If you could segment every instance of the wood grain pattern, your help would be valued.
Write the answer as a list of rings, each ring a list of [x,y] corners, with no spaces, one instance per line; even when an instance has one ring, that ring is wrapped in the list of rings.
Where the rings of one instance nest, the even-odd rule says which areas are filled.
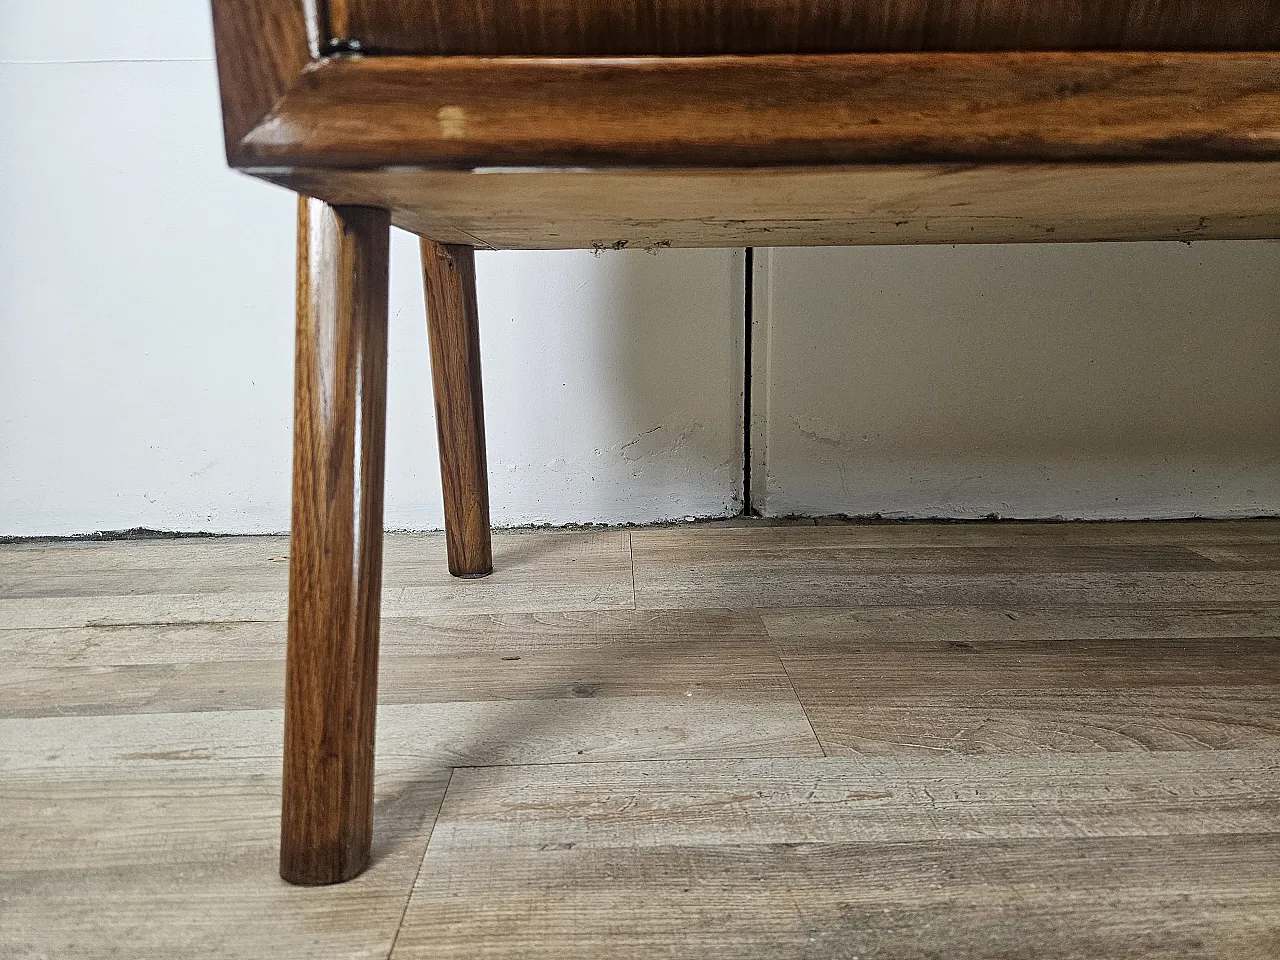
[[[583,700],[626,697],[667,698],[703,702],[794,701],[795,695],[768,641],[730,642],[688,642],[630,648],[622,660],[614,660],[611,651],[548,650],[532,653],[514,645],[507,654],[380,656],[379,704],[470,702],[506,700]],[[0,717],[96,716],[126,713],[164,713],[278,708],[283,704],[284,661],[226,661],[178,665],[164,664],[15,669],[0,670]]]
[[[1078,837],[1035,841],[1002,840],[835,844],[711,845],[639,849],[514,851],[486,857],[487,870],[471,870],[461,855],[427,857],[393,956],[397,960],[431,957],[589,958],[607,954],[623,960],[687,956],[732,960],[790,957],[843,960],[856,956],[905,960],[926,957],[1148,958],[1164,960],[1259,960],[1273,955],[1277,937],[1276,890],[1271,864],[1280,854],[1280,842],[1273,833],[1219,836]]]
[[[320,884],[347,880],[365,868],[371,846],[374,742],[381,584],[386,382],[389,219],[386,212],[367,208],[337,208],[303,197],[299,201],[298,248],[298,294],[292,531],[290,550],[288,641],[285,710],[285,765],[282,810],[281,876],[293,883]]]
[[[827,755],[913,755],[1039,752],[1166,751],[1241,748],[1280,749],[1280,640],[1273,637],[1219,639],[1213,642],[1175,637],[1130,640],[1100,639],[865,639],[819,642],[806,638],[802,629],[792,633],[782,660]]]
[[[335,35],[359,39],[366,50],[397,53],[562,55],[823,53],[863,51],[1071,49],[1273,49],[1280,45],[1280,10],[1265,0],[957,0],[942,4],[925,0],[848,0],[838,3],[816,3],[800,0],[542,0],[330,0],[330,16],[341,9]]]
[[[352,957],[385,957],[389,953],[447,781],[447,770],[381,778],[374,866],[364,875],[346,884],[308,891],[304,897],[276,877],[279,792],[278,751],[272,750],[272,773],[205,772],[201,777],[178,773],[185,760],[150,761],[147,773],[56,778],[7,775],[0,787],[1,818],[9,843],[0,857],[0,940],[6,960],[192,957],[227,960],[269,956],[281,960],[347,960]]]
[[[758,639],[762,620],[774,645],[783,653],[830,641],[851,642],[861,639],[932,641],[1179,638],[1202,640],[1260,637],[1280,634],[1280,605],[1164,604],[1127,608],[1107,604],[1089,607],[874,607],[782,608],[753,611],[714,610],[672,611],[597,610],[580,612],[384,618],[379,641],[382,658],[507,656],[516,648],[548,648],[595,658],[598,667],[610,664],[608,650],[628,658],[636,644],[665,643],[698,645]],[[59,628],[0,629],[0,662],[10,678],[28,672],[135,667],[166,669],[188,665],[284,661],[286,632],[282,623],[240,621]],[[381,671],[382,680],[391,687],[395,678]],[[12,695],[21,701],[17,680]]]
[[[1029,755],[1003,757],[865,758],[799,758],[727,759],[704,762],[610,763],[554,769],[531,764],[458,771],[442,805],[430,855],[447,851],[547,851],[556,846],[585,852],[624,848],[634,853],[656,847],[764,845],[999,839],[1065,839],[1088,836],[1273,834],[1280,797],[1277,757],[1270,751],[1228,750],[1129,756]]]
[[[279,957],[303,959],[387,955],[448,780],[448,767],[413,756],[400,763],[394,755],[382,757],[375,800],[377,828],[371,869],[347,884],[302,892],[281,882],[277,874],[280,799],[281,710],[0,721],[0,828],[13,842],[0,852],[0,940],[6,960],[197,956],[215,958]],[[422,717],[390,715],[386,723],[389,743],[404,744],[419,732]]]
[[[279,622],[130,623],[136,598],[176,611],[202,597],[246,611],[280,590],[288,541],[277,537],[0,545],[0,813],[0,941],[14,958],[387,956],[410,957],[816,957],[1011,956],[1253,959],[1271,956],[1280,935],[1275,861],[1280,855],[1280,600],[1259,601],[1280,568],[1280,523],[780,525],[738,522],[631,531],[502,533],[495,541],[501,565],[495,577],[462,585],[442,570],[442,536],[392,536],[385,547],[390,599],[418,615],[384,621],[372,867],[349,884],[301,893],[273,877],[283,712],[278,709],[286,628]],[[876,571],[872,605],[767,608],[694,606],[710,583],[756,562],[760,597],[836,598],[849,571]],[[630,595],[632,539],[643,600],[654,584],[684,582],[690,610],[607,609]],[[891,606],[878,601],[916,589],[939,601],[958,579],[1018,604]],[[63,622],[58,603],[91,602],[110,626],[11,626],[21,602],[37,623]],[[810,720],[830,752],[884,755],[824,758]],[[132,576],[141,598],[115,593]],[[580,599],[596,609],[548,609]]]
[[[424,238],[420,241],[442,486],[449,571],[455,576],[469,578],[486,576],[493,572],[487,462],[474,256],[471,246],[443,245]]]
[[[988,521],[952,523],[908,522],[855,523],[832,518],[773,522],[751,518],[738,522],[709,523],[692,526],[654,527],[632,531],[632,539],[642,539],[649,548],[718,549],[727,555],[743,549],[843,550],[853,548],[910,549],[924,547],[1032,547],[1041,545],[1056,549],[1080,547],[1109,549],[1140,548],[1184,549],[1199,552],[1209,547],[1230,548],[1260,547],[1273,553],[1280,544],[1280,518],[1239,521],[1172,520],[1168,521],[1100,521],[1092,522]]]
[[[806,607],[766,609],[757,612],[781,655],[801,655],[807,650],[837,644],[857,645],[862,642],[968,643],[1017,640],[1036,643],[1055,641],[1131,641],[1179,639],[1205,642],[1210,648],[1220,641],[1273,636],[1280,631],[1280,605],[1213,603],[1170,603],[1124,606],[1112,604],[1057,606],[1047,605],[987,607],[938,606],[922,607]]]
[[[957,545],[1002,546],[1038,543],[1114,546],[1138,545],[1182,547],[1193,550],[1267,548],[1280,544],[1280,519],[1238,521],[1042,522],[1005,521],[946,524],[926,523],[851,523],[827,518],[779,521],[741,518],[727,521],[652,527],[641,530],[514,529],[498,531],[497,536],[513,559],[583,562],[593,558],[627,554],[632,533],[643,535],[649,543],[716,540],[730,550],[750,545],[819,547]],[[0,589],[10,596],[27,595],[11,585],[46,580],[63,583],[65,598],[111,592],[98,588],[98,579],[124,574],[134,577],[136,589],[146,592],[155,577],[172,572],[184,574],[179,593],[207,580],[222,584],[227,571],[271,577],[287,569],[289,537],[281,535],[199,535],[149,538],[17,540],[0,544]],[[437,567],[446,547],[439,533],[388,533],[385,543],[384,579],[402,586]],[[557,579],[553,569],[538,571],[549,580]]]
[[[1126,759],[1049,757],[910,761],[775,760],[749,763],[596,765],[558,770],[531,767],[454,773],[393,957],[737,957],[1089,956],[1254,958],[1268,955],[1280,928],[1272,861],[1280,852],[1274,825],[1280,806],[1274,762],[1250,750]]]
[[[452,168],[480,166],[775,166],[854,163],[1280,159],[1280,53],[1083,53],[914,54],[588,59],[366,57],[329,59],[305,71],[271,116],[244,139],[235,165],[350,167],[420,166]]]
[[[886,527],[878,545],[867,544],[868,533],[840,534],[845,528],[831,527],[764,535],[749,541],[731,530],[705,528],[682,538],[661,530],[633,532],[632,547],[637,607],[644,609],[710,606],[745,608],[832,606],[1055,608],[1106,605],[1142,608],[1223,605],[1275,606],[1280,600],[1280,582],[1273,571],[1245,563],[1238,570],[1182,546],[1174,535],[1163,543],[1128,544],[1070,543],[1073,529],[1065,527],[1056,545],[1029,536],[1020,544],[1013,535],[996,547],[981,527],[959,528],[941,544],[921,546],[911,527]],[[906,542],[896,549],[886,548],[898,531]],[[964,543],[969,530],[974,542]]]
[[[384,620],[380,634],[379,700],[380,704],[540,700],[599,700],[628,697],[664,698],[689,704],[737,704],[744,710],[761,701],[794,701],[794,693],[757,615],[727,611],[685,611],[650,613],[621,611],[555,615],[520,615]],[[21,717],[193,712],[277,708],[282,705],[284,645],[279,625],[267,637],[251,623],[203,635],[200,647],[176,646],[165,627],[151,627],[148,662],[138,662],[125,650],[97,651],[92,663],[57,662],[61,638],[54,631],[27,633],[22,657],[0,655],[0,717]]]
[[[208,538],[152,545],[136,551],[137,563],[120,563],[121,571],[96,578],[93,563],[113,564],[101,551],[71,545],[66,572],[51,575],[64,592],[49,596],[42,574],[14,576],[14,597],[0,597],[0,630],[39,629],[85,630],[95,643],[112,643],[139,625],[160,624],[181,634],[185,626],[253,621],[284,621],[287,611],[285,568],[289,552],[288,537],[259,539],[252,551],[234,547],[238,540]],[[599,610],[634,607],[628,535],[623,531],[504,531],[493,539],[499,570],[484,581],[463,583],[447,574],[445,538],[438,534],[398,534],[384,538],[382,613],[390,617]],[[180,557],[188,549],[195,561]]]
[[[508,765],[527,763],[563,764],[634,760],[699,760],[738,757],[823,756],[796,698],[766,697],[756,702],[732,697],[668,695],[643,696],[391,704],[380,709],[377,752],[379,785],[458,766]],[[52,778],[145,776],[160,771],[177,779],[225,773],[264,775],[276,779],[280,761],[281,713],[280,709],[0,719],[4,742],[0,770],[6,776],[36,776]]]
[[[339,203],[373,204],[391,209],[395,224],[420,235],[493,249],[637,248],[932,243],[1037,242],[1158,239],[1175,240],[1272,238],[1280,236],[1280,162],[1176,163],[883,166],[741,170],[488,171],[483,173],[418,170],[364,171],[305,169],[257,171],[267,180]]]
[[[212,5],[216,56],[223,114],[225,142],[228,158],[236,156],[241,139],[270,113],[318,51],[320,29],[313,2],[302,0],[216,0]]]

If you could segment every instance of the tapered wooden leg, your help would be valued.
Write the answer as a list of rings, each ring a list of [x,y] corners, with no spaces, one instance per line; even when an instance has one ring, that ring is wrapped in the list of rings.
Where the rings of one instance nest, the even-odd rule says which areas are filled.
[[[449,572],[458,577],[482,577],[492,572],[492,558],[487,468],[473,248],[467,246],[439,244],[424,238],[421,245],[444,505]]]
[[[381,568],[387,351],[388,213],[376,209],[335,207],[301,197],[299,205],[293,488],[280,873],[287,882],[310,885],[340,882],[357,875],[368,862],[372,831],[373,769]]]

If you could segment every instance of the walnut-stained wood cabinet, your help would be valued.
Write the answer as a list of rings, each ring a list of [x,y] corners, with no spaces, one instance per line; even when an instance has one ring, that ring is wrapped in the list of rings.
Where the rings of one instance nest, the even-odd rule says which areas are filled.
[[[491,563],[473,249],[506,249],[1280,237],[1280,2],[1262,0],[213,0],[227,156],[232,167],[299,192],[294,469],[281,872],[304,885],[343,881],[363,870],[370,851],[381,549],[389,226],[394,224],[421,235],[451,572],[482,577]]]

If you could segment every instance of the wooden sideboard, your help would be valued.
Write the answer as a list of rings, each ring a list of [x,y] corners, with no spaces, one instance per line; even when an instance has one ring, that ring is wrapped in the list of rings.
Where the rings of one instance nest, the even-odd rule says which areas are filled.
[[[381,555],[389,227],[394,223],[421,236],[451,573],[481,577],[492,569],[473,250],[486,249],[1002,242],[1280,237],[1280,3],[1263,0],[547,0],[212,0],[227,152],[232,167],[299,192],[294,467],[281,873],[303,885],[343,881],[362,871],[370,851]]]

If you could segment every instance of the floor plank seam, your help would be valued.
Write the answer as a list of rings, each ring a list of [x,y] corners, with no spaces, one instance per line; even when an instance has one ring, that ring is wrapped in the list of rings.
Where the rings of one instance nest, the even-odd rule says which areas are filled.
[[[632,590],[632,609],[639,610],[636,583],[636,576],[633,535],[629,531],[627,534],[628,552],[630,563],[631,580]]]
[[[387,960],[391,960],[405,922],[405,919],[430,849],[431,842],[435,835],[448,794],[455,768],[450,768],[449,775],[432,823],[431,829],[416,871],[407,893],[399,920],[386,956]]]
[[[639,757],[588,759],[581,757],[562,760],[501,762],[496,760],[477,763],[458,763],[451,771],[517,770],[527,768],[548,768],[603,767],[628,765],[679,764],[717,764],[727,762],[757,762],[805,759],[824,759],[825,757],[798,756],[790,752],[774,752],[762,754],[731,751],[713,755],[704,754],[670,755]],[[837,759],[848,759],[844,757],[833,757]]]
[[[785,660],[777,645],[771,640],[770,645],[796,700],[815,743],[819,748],[824,758],[829,756],[824,743],[817,733],[810,718],[806,707],[787,668]]]
[[[633,532],[561,544],[561,534],[532,535],[506,554],[514,582],[456,587],[446,576],[437,541],[400,545],[394,615],[383,618],[375,855],[364,881],[303,891],[282,885],[275,869],[285,623],[236,598],[257,596],[261,568],[188,545],[160,556],[70,556],[0,568],[12,591],[34,591],[31,625],[63,618],[63,594],[109,623],[11,627],[0,597],[0,780],[8,779],[0,831],[15,838],[0,920],[0,956],[99,959],[108,955],[319,960],[434,957],[548,960],[939,955],[1275,958],[1280,807],[1280,579],[1280,540],[1253,547],[1240,535],[1201,547],[1224,570],[1201,583],[1158,577],[1131,591],[1104,562],[1150,578],[1159,550],[1105,546],[1112,533],[1044,537],[1045,550],[989,528],[889,527],[801,537],[791,528],[703,533],[693,524],[641,534],[647,606],[640,608]],[[947,591],[955,569],[1032,585],[1015,596]],[[1070,570],[1107,581],[1082,599],[1044,586]],[[627,535],[634,607],[618,606],[617,544]],[[975,539],[972,555],[936,550],[930,537]],[[192,584],[224,592],[228,605],[195,604]],[[878,536],[895,544],[883,557],[865,546]],[[803,745],[792,707],[798,705],[811,738]],[[145,607],[124,585],[161,598]]]

